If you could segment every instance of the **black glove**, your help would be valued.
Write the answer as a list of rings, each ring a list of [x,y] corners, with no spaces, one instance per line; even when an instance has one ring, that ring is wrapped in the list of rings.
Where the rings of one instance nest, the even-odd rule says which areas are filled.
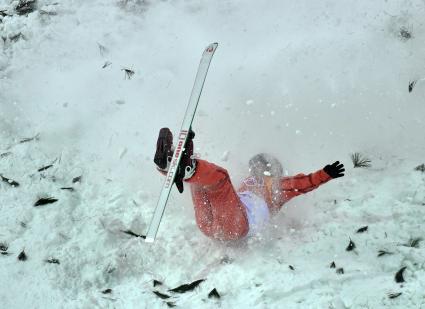
[[[337,161],[330,165],[326,165],[324,168],[324,170],[330,177],[335,178],[341,177],[344,176],[343,172],[345,171],[344,166],[343,164],[338,161]]]

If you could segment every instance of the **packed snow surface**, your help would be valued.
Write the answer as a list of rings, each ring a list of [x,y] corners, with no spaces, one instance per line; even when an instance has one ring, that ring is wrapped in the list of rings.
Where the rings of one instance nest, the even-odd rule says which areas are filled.
[[[425,81],[425,2],[420,0],[375,1],[239,0],[214,1],[186,0],[40,0],[26,12],[18,14],[19,1],[0,0],[0,296],[2,308],[166,308],[173,305],[185,308],[425,308],[425,243],[420,242],[425,232],[425,172],[414,168],[425,162]],[[154,245],[122,231],[144,235],[156,205],[163,179],[154,168],[153,157],[158,130],[165,126],[178,131],[203,49],[211,42],[220,43],[208,75],[194,124],[196,151],[200,157],[227,168],[236,186],[247,173],[247,162],[255,153],[270,152],[282,159],[287,175],[312,172],[339,159],[346,167],[346,175],[286,204],[263,234],[235,243],[222,243],[208,239],[196,227],[188,186],[182,196],[174,189]],[[349,155],[358,152],[371,160],[371,168],[354,168]],[[205,278],[194,290],[181,294],[167,290]],[[52,197],[56,202],[34,207],[36,201]],[[214,287],[222,298],[207,297]],[[164,300],[152,292],[156,290],[171,297]],[[154,287],[154,279],[163,283]]]

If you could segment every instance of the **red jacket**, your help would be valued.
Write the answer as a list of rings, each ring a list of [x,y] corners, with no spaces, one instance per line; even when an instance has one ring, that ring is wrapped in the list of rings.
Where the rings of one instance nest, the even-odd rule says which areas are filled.
[[[235,240],[246,236],[249,230],[249,225],[246,210],[232,184],[229,176],[226,170],[212,163],[202,160],[197,160],[196,172],[187,182],[191,184],[192,197],[194,204],[195,215],[197,224],[203,233],[209,237],[221,240]],[[246,179],[237,192],[250,191],[264,199],[272,212],[279,210],[285,202],[298,195],[306,193],[316,188],[331,179],[322,169],[316,172],[308,175],[299,174],[293,177],[287,177],[276,179],[265,177],[259,181],[251,177]]]

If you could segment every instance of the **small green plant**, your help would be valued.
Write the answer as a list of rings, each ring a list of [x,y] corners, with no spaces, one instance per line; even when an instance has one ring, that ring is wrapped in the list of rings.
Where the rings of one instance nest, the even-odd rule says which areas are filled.
[[[127,68],[124,68],[121,70],[125,72],[125,79],[126,79],[130,80],[135,73],[136,72],[131,69]]]
[[[351,159],[353,163],[354,168],[370,168],[371,166],[371,160],[361,154],[357,152],[352,154],[351,155]]]
[[[409,247],[415,248],[419,248],[420,243],[423,239],[420,237],[416,238],[413,238],[409,239],[408,243],[404,244],[404,246]]]
[[[17,5],[15,9],[19,16],[20,15],[25,15],[32,12],[36,10],[37,6],[37,1],[35,0],[20,0]]]

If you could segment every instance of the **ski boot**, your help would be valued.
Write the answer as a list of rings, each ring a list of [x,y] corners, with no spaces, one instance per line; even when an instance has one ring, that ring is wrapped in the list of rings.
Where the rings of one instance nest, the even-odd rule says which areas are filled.
[[[169,128],[162,128],[159,132],[159,137],[158,135],[156,151],[154,158],[154,162],[157,166],[158,170],[162,172],[167,172],[171,162],[174,150],[173,143],[173,135]]]
[[[190,129],[188,136],[176,174],[174,181],[179,192],[182,193],[183,191],[183,180],[187,180],[194,175],[196,166],[196,161],[193,157],[193,140],[195,133]],[[157,144],[157,148],[154,159],[154,162],[157,166],[158,170],[164,174],[168,172],[173,157],[174,149],[172,142],[173,138],[172,133],[169,128],[162,128],[159,133]]]

